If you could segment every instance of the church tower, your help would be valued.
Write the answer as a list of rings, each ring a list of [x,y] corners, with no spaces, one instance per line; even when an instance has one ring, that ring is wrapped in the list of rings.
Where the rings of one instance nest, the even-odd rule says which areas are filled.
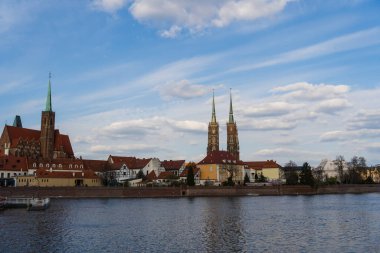
[[[51,76],[49,73],[48,94],[47,92],[46,106],[44,111],[42,111],[41,122],[41,134],[40,138],[41,148],[41,152],[42,158],[47,159],[53,159],[54,151],[54,142],[55,120],[55,112],[52,111],[51,92]]]
[[[213,93],[212,109],[212,113],[211,122],[209,123],[208,130],[208,139],[207,154],[209,154],[213,151],[219,151],[219,125],[216,120],[215,106],[214,95],[214,91]]]
[[[235,155],[238,160],[240,159],[239,143],[238,136],[238,132],[236,123],[234,120],[232,102],[232,95],[230,90],[230,103],[229,120],[227,123],[227,151],[232,154]]]

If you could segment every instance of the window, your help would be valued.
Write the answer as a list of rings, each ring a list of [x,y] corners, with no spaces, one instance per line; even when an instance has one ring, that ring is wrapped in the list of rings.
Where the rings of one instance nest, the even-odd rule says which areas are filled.
[[[4,176],[4,173],[1,173],[1,178],[5,177]]]
[[[39,167],[43,167],[43,164],[41,163],[40,162]]]
[[[83,169],[83,165],[80,165],[80,168]]]
[[[7,178],[10,178],[10,173],[7,173]]]
[[[75,165],[76,170],[78,167],[78,165]]]
[[[49,166],[48,162],[46,165],[47,169]]]
[[[72,168],[72,164],[71,165],[70,163],[69,168]]]
[[[33,166],[34,168],[37,167],[36,163],[33,163]]]
[[[62,168],[62,164],[59,164],[58,167],[61,168]]]

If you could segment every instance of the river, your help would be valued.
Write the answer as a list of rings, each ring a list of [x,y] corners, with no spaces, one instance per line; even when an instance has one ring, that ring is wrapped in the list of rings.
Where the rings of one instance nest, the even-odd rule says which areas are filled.
[[[29,212],[23,209],[9,209],[0,212],[0,225],[1,229],[0,252],[380,252],[380,194],[338,195],[253,197],[173,198],[139,199],[52,199],[50,208],[44,211]]]

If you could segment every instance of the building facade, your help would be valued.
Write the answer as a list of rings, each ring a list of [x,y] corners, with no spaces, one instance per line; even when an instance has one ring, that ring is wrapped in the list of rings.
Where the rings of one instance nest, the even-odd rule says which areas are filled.
[[[60,134],[59,130],[55,129],[55,113],[52,109],[51,94],[51,83],[49,77],[48,92],[45,108],[41,115],[41,126],[40,130],[29,129],[22,126],[21,120],[20,116],[16,116],[13,126],[5,125],[0,140],[0,155],[11,155],[21,157],[26,157],[36,159],[40,158],[52,160],[58,158],[74,158],[74,153],[71,144],[69,136],[67,135]]]

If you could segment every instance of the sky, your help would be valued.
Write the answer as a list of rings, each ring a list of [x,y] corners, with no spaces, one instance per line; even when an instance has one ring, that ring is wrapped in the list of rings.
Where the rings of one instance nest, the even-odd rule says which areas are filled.
[[[45,106],[49,72],[51,72],[53,109],[56,113],[56,126],[62,134],[69,134],[76,157],[106,160],[109,154],[142,157],[157,157],[161,159],[184,159],[198,162],[206,155],[208,123],[211,119],[212,92],[215,92],[216,116],[220,126],[220,149],[226,149],[226,123],[228,119],[230,88],[232,93],[235,120],[238,126],[241,159],[245,161],[260,160],[274,160],[283,165],[290,160],[318,165],[322,159],[332,159],[341,154],[348,160],[355,155],[365,157],[369,165],[380,164],[380,22],[380,1],[374,0],[192,0],[123,0],[39,1],[1,0],[0,5],[0,116],[1,124],[12,124],[15,115],[20,115],[25,128],[39,129],[41,112]]]

